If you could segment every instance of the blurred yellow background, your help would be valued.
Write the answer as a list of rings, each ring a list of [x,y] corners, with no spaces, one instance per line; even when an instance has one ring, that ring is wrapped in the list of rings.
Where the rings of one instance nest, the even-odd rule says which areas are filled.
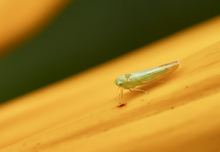
[[[220,67],[220,17],[181,32],[116,59],[65,80],[11,101],[0,106],[0,152],[18,152],[31,151],[56,152],[69,151],[92,152],[147,152],[159,152],[163,151],[168,152],[215,152],[219,151],[220,139],[220,101]],[[166,80],[147,89],[147,94],[132,92],[126,92],[123,99],[127,102],[126,106],[119,108],[117,107],[120,100],[117,96],[119,92],[114,83],[114,78],[120,74],[150,67],[171,61],[176,60],[177,58],[180,62],[180,68]]]
[[[77,0],[73,1],[63,0],[38,0],[34,1],[26,0],[0,0],[0,7],[0,100],[1,104],[0,109],[0,152],[74,151],[85,152],[159,152],[163,151],[172,152],[219,152],[220,138],[220,80],[220,0],[202,0],[198,1],[172,0],[161,1],[149,0]],[[129,72],[137,71],[169,62],[174,60],[180,60],[180,66],[177,71],[162,83],[153,85],[145,94],[133,92],[126,92],[123,99],[127,102],[126,106],[119,108],[117,106],[120,100],[117,96],[118,90],[113,82],[116,76]]]

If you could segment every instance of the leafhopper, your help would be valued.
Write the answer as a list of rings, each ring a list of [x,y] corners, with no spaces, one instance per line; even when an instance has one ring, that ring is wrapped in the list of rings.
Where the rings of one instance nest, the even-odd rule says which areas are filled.
[[[115,84],[121,88],[120,98],[121,97],[122,99],[123,95],[123,90],[126,89],[132,91],[140,91],[145,92],[145,90],[140,89],[141,86],[150,85],[154,83],[156,83],[164,78],[165,78],[177,69],[179,65],[179,61],[174,61],[172,62],[158,66],[148,69],[147,69],[143,71],[128,73],[120,76],[115,79]]]

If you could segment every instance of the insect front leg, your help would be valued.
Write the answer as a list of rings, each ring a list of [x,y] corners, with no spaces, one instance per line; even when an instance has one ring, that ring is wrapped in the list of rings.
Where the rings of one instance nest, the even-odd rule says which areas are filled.
[[[124,89],[122,88],[120,88],[120,92],[119,97],[121,100],[123,97],[123,93]]]
[[[120,92],[119,96],[120,100],[118,106],[116,107],[122,107],[126,105],[126,102],[127,101],[123,100],[123,93],[124,89],[122,88],[120,88]]]

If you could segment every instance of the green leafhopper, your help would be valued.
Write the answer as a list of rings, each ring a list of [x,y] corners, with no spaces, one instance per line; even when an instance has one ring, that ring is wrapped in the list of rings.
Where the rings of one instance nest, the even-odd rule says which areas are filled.
[[[122,98],[123,94],[123,89],[127,89],[131,91],[146,91],[137,88],[144,85],[150,85],[161,80],[166,77],[178,68],[179,64],[179,61],[174,61],[169,63],[154,67],[143,71],[137,72],[128,73],[120,76],[115,80],[115,84],[121,88],[121,93],[120,95]]]

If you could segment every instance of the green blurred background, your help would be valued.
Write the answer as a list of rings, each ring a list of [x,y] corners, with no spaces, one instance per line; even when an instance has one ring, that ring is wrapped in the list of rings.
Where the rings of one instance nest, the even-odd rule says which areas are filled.
[[[1,71],[0,78],[0,102],[2,102],[44,86],[72,75],[89,68],[121,55],[134,49],[142,46],[185,28],[218,15],[220,12],[220,0],[131,0],[75,0],[68,5],[54,20],[39,33],[30,39],[24,42],[14,49],[8,54],[0,58],[0,67]]]

